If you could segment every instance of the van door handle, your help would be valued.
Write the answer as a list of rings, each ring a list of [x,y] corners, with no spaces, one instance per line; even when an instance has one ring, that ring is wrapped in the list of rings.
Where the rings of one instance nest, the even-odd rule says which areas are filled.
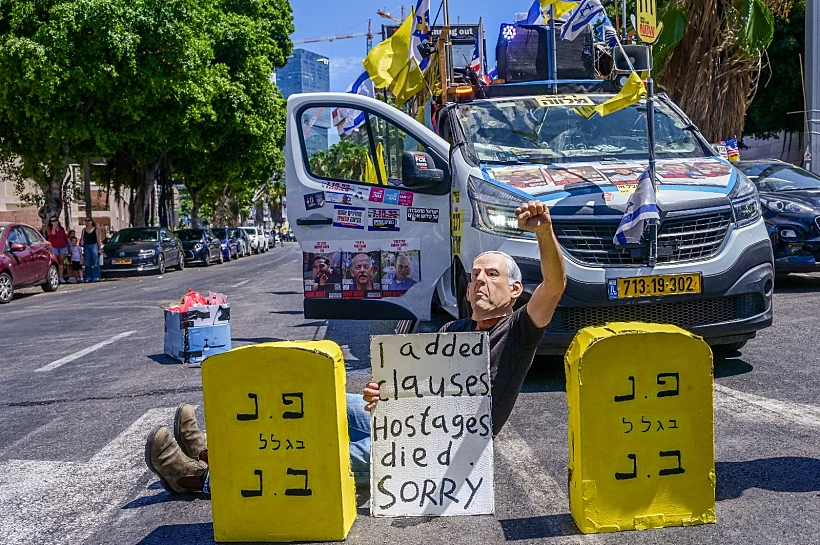
[[[314,225],[331,225],[333,222],[332,218],[319,218],[315,219],[311,218],[297,218],[296,224],[299,225],[307,226]]]

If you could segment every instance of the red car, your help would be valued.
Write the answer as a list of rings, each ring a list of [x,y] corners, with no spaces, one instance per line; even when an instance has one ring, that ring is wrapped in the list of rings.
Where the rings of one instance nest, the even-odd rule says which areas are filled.
[[[59,281],[56,257],[53,254],[51,245],[32,227],[24,224],[0,222],[0,304],[11,302],[15,289],[40,284],[45,292],[52,292],[58,289]]]

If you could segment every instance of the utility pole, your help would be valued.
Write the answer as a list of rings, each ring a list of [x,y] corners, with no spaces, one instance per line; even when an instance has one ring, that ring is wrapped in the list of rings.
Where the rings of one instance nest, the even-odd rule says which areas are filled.
[[[816,174],[820,174],[820,65],[820,39],[817,35],[820,30],[820,0],[807,0],[805,18],[805,40],[806,44],[805,59],[805,66],[807,97],[808,101],[806,114],[808,121],[807,134],[811,156],[810,170]]]

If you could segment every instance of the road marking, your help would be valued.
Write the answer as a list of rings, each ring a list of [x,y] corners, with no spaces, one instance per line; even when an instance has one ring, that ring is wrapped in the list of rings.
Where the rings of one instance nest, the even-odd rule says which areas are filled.
[[[103,341],[48,364],[35,370],[35,372],[43,372],[50,371],[70,362],[82,357],[103,347],[113,343],[121,339],[136,333],[136,331],[129,331],[117,335],[105,341]]]
[[[248,279],[231,286],[232,288],[236,288],[241,286],[251,281],[251,279]]]
[[[569,500],[565,492],[566,484],[560,484],[548,474],[530,447],[513,426],[509,424],[495,441],[493,446],[495,452],[505,459],[517,485],[527,493],[516,497],[518,501],[526,501],[529,505],[527,515],[535,517],[569,513]],[[594,535],[575,534],[552,538],[551,543],[599,544],[600,540]],[[524,518],[525,513],[515,513],[517,517]],[[497,487],[496,494],[500,493]],[[573,525],[572,530],[577,531]]]
[[[719,384],[715,384],[715,401],[716,408],[722,408],[734,413],[746,413],[753,412],[763,417],[785,419],[799,425],[811,428],[820,428],[820,407],[782,401],[740,391]]]
[[[157,424],[167,424],[172,419],[175,408],[150,409],[87,462],[75,462],[28,460],[10,460],[0,463],[0,543],[7,545],[31,545],[45,543],[56,545],[83,543],[103,526],[109,524],[110,520],[131,497],[135,487],[148,471],[144,462],[144,446],[147,433]]]

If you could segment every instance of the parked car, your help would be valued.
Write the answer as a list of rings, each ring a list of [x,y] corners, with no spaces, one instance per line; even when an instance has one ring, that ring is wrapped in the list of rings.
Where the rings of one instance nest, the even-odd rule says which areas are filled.
[[[200,264],[205,267],[209,266],[212,262],[223,263],[224,260],[220,241],[210,229],[198,228],[200,229],[184,229],[176,231],[176,235],[180,239],[184,253],[186,264]]]
[[[262,251],[262,244],[258,233],[255,227],[246,226],[241,228],[248,236],[249,242],[250,253],[257,254]]]
[[[165,274],[166,267],[173,266],[180,270],[184,269],[185,263],[181,242],[169,229],[162,227],[133,227],[118,230],[103,248],[102,272],[106,275],[121,273],[144,272],[152,271],[158,274]]]
[[[249,237],[247,233],[244,229],[240,228],[232,228],[230,232],[232,237],[233,237],[237,240],[239,247],[239,257],[245,257],[251,254],[251,246]]]
[[[231,259],[238,259],[239,255],[239,242],[231,233],[232,229],[226,227],[216,228],[211,230],[220,241],[224,261],[231,261]]]
[[[765,223],[768,230],[774,253],[776,274],[784,274],[795,272],[808,272],[820,270],[820,177],[802,168],[777,160],[755,160],[737,162],[736,167],[754,182],[758,189]]]
[[[56,259],[52,251],[52,247],[33,227],[24,224],[0,222],[0,304],[11,302],[14,295],[14,291],[19,288],[41,284],[43,291],[52,292],[57,290],[59,286],[59,279]]]
[[[267,252],[270,247],[267,237],[263,228],[261,227],[256,227],[258,237],[260,242],[261,252]]]
[[[265,235],[268,245],[269,248],[272,248],[276,246],[276,240],[272,231],[268,229],[264,230]]]

